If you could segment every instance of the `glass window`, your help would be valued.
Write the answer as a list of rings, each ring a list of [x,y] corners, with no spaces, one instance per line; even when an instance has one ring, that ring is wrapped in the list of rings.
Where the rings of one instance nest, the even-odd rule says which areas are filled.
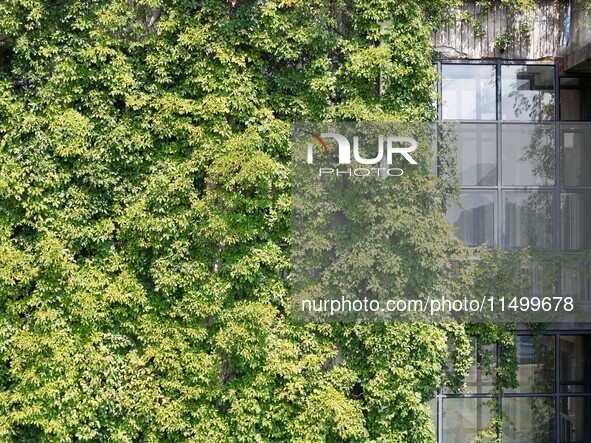
[[[554,125],[510,124],[503,124],[502,129],[502,185],[555,185],[555,140],[554,136],[555,130]]]
[[[535,121],[554,120],[555,116],[554,107],[554,66],[528,65],[501,65],[501,98],[502,120],[517,121]]]
[[[507,414],[507,419],[503,424],[503,432],[502,439],[503,443],[551,443],[555,442],[554,428],[555,416],[554,403],[554,398],[550,397],[522,397],[506,398],[502,399],[503,413]]]
[[[473,346],[471,355],[472,359],[472,364],[466,377],[463,381],[463,385],[462,394],[490,394],[495,387],[494,383],[493,372],[497,366],[496,351],[496,345],[487,345],[479,344],[476,338],[472,338]],[[452,360],[447,362],[445,371],[447,380],[457,377]],[[444,393],[450,393],[450,390],[444,384]]]
[[[580,397],[564,397],[561,399],[560,412],[560,424],[561,442],[589,442],[587,436],[590,435],[589,428],[588,412],[591,412],[591,408],[589,406],[591,399]]]
[[[541,192],[516,192],[506,191],[504,194],[504,217],[505,223],[503,236],[504,240],[503,245],[510,248],[525,247],[532,245],[544,248],[552,248],[552,194]]]
[[[560,120],[578,121],[591,119],[591,78],[577,77],[562,77],[560,80]]]
[[[437,429],[437,425],[438,419],[437,415],[438,409],[438,401],[437,397],[431,399],[428,403],[429,408],[431,413],[431,418],[433,422],[435,429],[436,431]]]
[[[591,284],[590,273],[587,265],[571,264],[561,264],[560,289],[560,295],[567,297],[571,297],[575,300],[582,300],[591,301]]]
[[[561,194],[561,242],[563,250],[579,250],[591,248],[591,191],[585,192],[571,192]]]
[[[532,262],[530,266],[531,272],[531,291],[530,293],[532,297],[551,297],[556,295],[556,286],[558,282],[558,269],[550,264],[546,263],[542,264],[538,262]]]
[[[497,185],[497,124],[461,124],[458,128],[458,174],[461,185]]]
[[[496,120],[496,67],[492,65],[472,64],[443,64],[442,69],[442,98],[443,102],[442,111],[442,119],[447,120]]]
[[[476,363],[485,358],[495,367],[496,346],[478,346],[477,338],[473,339],[474,348],[473,355],[475,361],[466,380],[466,387],[461,396],[446,393],[442,400],[442,411],[443,421],[438,423],[444,442],[473,442],[477,436],[491,435],[495,429],[490,427],[493,411],[499,406],[503,416],[501,442],[506,443],[542,443],[571,442],[586,443],[591,442],[591,356],[591,335],[562,333],[541,336],[519,335],[516,340],[517,379],[520,385],[512,390],[506,390],[497,397],[494,390],[484,391],[493,386],[489,375],[479,371],[481,365]],[[560,348],[559,360],[561,372],[557,372],[556,348],[558,344]],[[436,422],[437,402],[435,398],[430,404]],[[481,441],[490,442],[491,438],[487,437]],[[560,391],[555,390],[560,384]]]
[[[468,246],[476,246],[484,244],[489,245],[494,245],[495,191],[474,192],[466,191],[461,195],[461,207],[456,205],[451,206],[447,212],[448,221],[455,227],[457,236]]]
[[[485,346],[481,345],[477,345],[473,351],[473,362],[465,382],[465,393],[492,393],[494,386],[494,380],[492,371],[496,366],[496,345],[491,345]]]
[[[560,338],[560,380],[562,392],[591,392],[590,384],[588,355],[590,351],[590,343],[589,336],[583,335],[562,335]]]
[[[591,186],[591,125],[577,125],[561,124],[560,143],[561,171],[561,181],[564,186]]]
[[[550,393],[555,391],[555,361],[554,357],[555,353],[554,336],[544,336],[540,337],[524,336],[518,336],[516,342],[517,364],[518,362],[517,376],[518,388],[506,391],[513,393]]]
[[[490,402],[494,402],[494,399],[471,398],[445,398],[443,401],[443,443],[448,443],[469,442],[480,431],[488,428],[492,417]],[[490,442],[490,439],[484,439],[483,442]]]

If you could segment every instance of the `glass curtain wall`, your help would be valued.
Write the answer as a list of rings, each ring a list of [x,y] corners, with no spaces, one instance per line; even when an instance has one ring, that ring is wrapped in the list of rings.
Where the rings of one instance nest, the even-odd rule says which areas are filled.
[[[444,120],[459,121],[457,167],[462,192],[459,205],[449,206],[447,216],[458,236],[466,245],[511,248],[534,246],[543,250],[581,251],[591,249],[591,122],[583,121],[591,117],[591,79],[582,77],[558,77],[555,64],[483,62],[479,63],[440,63],[441,87],[440,117]],[[588,280],[583,273],[564,282],[563,278],[570,278],[574,270],[566,268],[560,271],[558,291],[584,291],[574,298],[591,300]]]
[[[500,410],[504,417],[500,435],[502,443],[539,443],[570,442],[587,443],[591,441],[591,335],[576,333],[564,333],[556,332],[537,337],[518,334],[514,349],[503,349],[492,345],[482,346],[474,339],[473,357],[474,362],[465,381],[465,388],[461,394],[450,393],[444,388],[431,405],[440,443],[468,443],[480,432],[483,442],[489,442],[498,437],[496,428],[492,424],[492,410]],[[493,375],[498,361],[513,353],[517,356],[517,386],[498,395],[494,395]],[[453,369],[447,371],[453,374]]]
[[[441,74],[439,111],[441,119],[459,121],[457,168],[462,192],[460,205],[448,207],[447,216],[458,236],[466,245],[508,248],[521,248],[533,245],[544,250],[560,250],[566,253],[591,249],[591,84],[591,78],[559,76],[553,63],[513,63],[493,62],[467,63],[443,62],[439,64]],[[499,437],[503,443],[566,442],[591,443],[591,331],[555,332],[540,337],[518,335],[514,350],[474,342],[474,362],[461,393],[448,392],[444,386],[431,405],[440,443],[470,442],[478,433],[484,443]],[[591,300],[591,281],[588,273],[566,263],[560,267],[558,284],[547,288],[542,278],[545,270],[534,264],[532,268],[532,290],[571,296],[578,300]],[[516,387],[499,393],[494,390],[492,376],[498,363],[508,353],[516,353],[518,366]],[[490,428],[491,409],[501,410],[505,419],[500,430]]]

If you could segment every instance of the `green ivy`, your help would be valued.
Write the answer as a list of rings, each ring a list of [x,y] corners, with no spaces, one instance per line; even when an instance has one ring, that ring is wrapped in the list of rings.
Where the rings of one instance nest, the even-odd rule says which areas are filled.
[[[0,7],[0,441],[45,442],[434,442],[435,435],[427,404],[442,382],[441,369],[454,342],[458,381],[469,368],[468,338],[474,333],[498,335],[459,324],[295,324],[289,318],[290,197],[289,142],[292,120],[429,121],[435,119],[436,78],[429,36],[453,2],[376,0],[339,1],[103,0],[48,2],[37,0],[1,1]],[[453,237],[441,211],[434,212],[425,248],[400,258],[428,264],[431,248]],[[453,180],[432,179],[424,187],[445,196],[454,190]],[[479,274],[465,272],[465,284],[476,284]],[[375,89],[378,76],[384,76],[384,93]],[[403,228],[412,231],[414,221],[406,219]],[[383,33],[380,23],[391,23]]]

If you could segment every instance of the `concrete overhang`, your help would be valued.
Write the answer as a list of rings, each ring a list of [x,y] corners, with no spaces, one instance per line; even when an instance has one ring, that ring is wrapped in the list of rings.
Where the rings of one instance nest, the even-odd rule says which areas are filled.
[[[570,36],[566,50],[565,63],[565,70],[569,72],[591,72],[591,11],[589,6],[585,6],[585,1],[574,2],[572,7],[570,27]]]

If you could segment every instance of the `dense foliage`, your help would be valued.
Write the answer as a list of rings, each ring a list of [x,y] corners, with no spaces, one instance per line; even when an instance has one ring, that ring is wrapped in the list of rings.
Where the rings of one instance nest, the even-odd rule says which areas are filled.
[[[140,0],[82,1],[7,0],[0,5],[0,440],[10,442],[288,442],[427,442],[435,440],[427,403],[438,386],[451,339],[459,373],[467,369],[469,341],[463,325],[395,324],[296,324],[289,321],[289,136],[293,120],[427,120],[434,119],[435,79],[428,38],[447,1],[358,0],[346,3],[335,1]],[[431,231],[409,258],[418,263],[451,234],[449,229]],[[433,183],[425,184],[434,192],[445,192]]]

